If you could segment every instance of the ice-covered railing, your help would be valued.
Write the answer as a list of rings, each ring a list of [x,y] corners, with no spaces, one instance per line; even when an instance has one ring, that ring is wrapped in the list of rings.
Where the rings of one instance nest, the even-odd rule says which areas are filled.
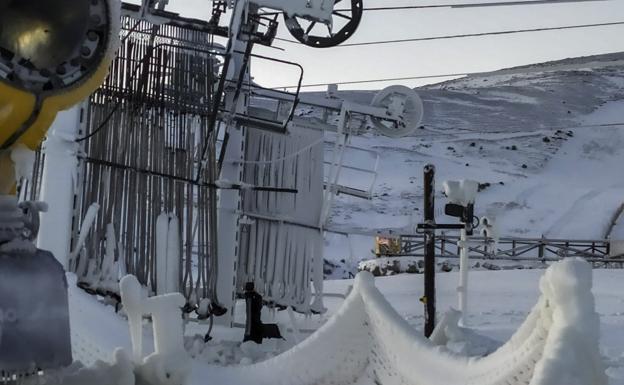
[[[594,299],[591,292],[592,272],[590,265],[583,260],[570,258],[552,265],[540,280],[541,296],[525,321],[507,343],[487,357],[468,357],[459,355],[436,346],[408,324],[393,308],[375,286],[372,276],[366,272],[358,275],[353,289],[341,308],[326,324],[310,337],[289,351],[269,360],[254,365],[221,367],[194,361],[190,370],[183,369],[188,376],[185,383],[191,385],[208,383],[212,385],[240,384],[269,385],[365,384],[454,385],[510,385],[517,384],[540,385],[603,385],[607,383],[599,352],[599,318],[594,309]],[[85,347],[83,353],[89,350],[94,357],[102,357],[103,351],[93,351],[95,345],[110,352],[106,354],[112,357],[111,334],[128,336],[127,331],[110,333],[96,332],[74,320],[81,314],[72,314],[73,343],[88,342],[90,347]],[[174,385],[168,378],[155,374],[150,385]],[[122,328],[123,320],[111,313],[110,328]],[[117,351],[115,367],[129,364]],[[100,326],[108,324],[104,313],[99,313]],[[133,371],[146,375],[144,366]],[[127,350],[129,338],[124,338]],[[173,373],[170,378],[181,378]]]
[[[354,288],[341,310],[325,325],[308,339],[290,351],[263,363],[244,367],[212,367],[196,364],[192,373],[191,383],[200,383],[201,379],[210,378],[212,384],[339,384],[359,383],[433,385],[473,384],[477,385],[502,384],[559,385],[595,385],[606,384],[606,378],[599,354],[599,320],[594,308],[594,300],[591,292],[592,272],[589,264],[579,259],[568,259],[551,266],[540,281],[541,297],[524,323],[510,340],[493,354],[482,358],[470,358],[454,354],[436,347],[406,323],[376,288],[370,274],[358,274]]]

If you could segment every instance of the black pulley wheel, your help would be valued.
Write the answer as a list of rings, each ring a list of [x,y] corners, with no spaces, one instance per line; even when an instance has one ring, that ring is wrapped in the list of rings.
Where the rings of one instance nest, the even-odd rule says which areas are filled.
[[[360,23],[363,11],[363,7],[362,0],[336,0],[335,4],[335,8],[332,14],[332,27],[317,21],[309,21],[297,16],[290,17],[284,13],[285,23],[289,31],[294,38],[300,42],[306,45],[319,48],[327,48],[336,46],[344,42],[354,34]]]

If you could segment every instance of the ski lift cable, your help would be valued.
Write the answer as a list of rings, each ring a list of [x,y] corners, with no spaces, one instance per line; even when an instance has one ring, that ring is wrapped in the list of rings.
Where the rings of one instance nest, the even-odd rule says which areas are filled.
[[[496,31],[473,33],[465,34],[447,35],[415,38],[388,40],[341,44],[334,48],[349,47],[391,44],[426,41],[443,40],[449,39],[477,37],[503,35],[523,33],[541,32],[548,31],[561,30],[578,29],[611,26],[624,25],[624,21],[615,21],[617,22],[612,22],[585,24],[551,27],[546,27],[500,31]],[[296,44],[303,44],[298,41],[289,39],[279,38],[275,38],[276,40]]]
[[[517,1],[497,2],[462,3],[439,4],[421,5],[388,6],[378,7],[368,7],[362,8],[362,11],[392,11],[399,10],[422,9],[452,8],[456,9],[479,8],[513,6],[553,5],[575,3],[604,2],[613,1],[615,0],[521,0]],[[338,9],[334,9],[334,12],[349,12],[353,10],[349,8],[342,8]],[[272,14],[281,13],[283,12],[268,11],[260,14]]]
[[[615,60],[611,61],[604,61],[588,62],[576,64],[567,64],[544,67],[527,68],[525,67],[490,71],[462,72],[442,74],[422,75],[401,77],[387,78],[365,79],[349,81],[304,84],[299,87],[303,88],[320,87],[332,85],[345,85],[358,84],[375,83],[392,81],[415,80],[443,78],[471,76],[502,76],[549,72],[577,70],[582,69],[596,69],[620,65],[624,65],[624,60]],[[299,86],[291,85],[289,86],[280,86],[271,88],[276,90],[283,89],[291,89]],[[615,54],[624,52],[615,52]]]
[[[419,5],[394,6],[374,7],[363,8],[362,11],[390,11],[399,10],[422,9],[451,8],[481,8],[490,7],[536,5],[552,5],[572,3],[604,2],[613,0],[528,0],[524,1],[495,2],[467,3],[445,4]],[[334,12],[345,12],[350,11],[350,9],[335,9]]]
[[[280,162],[297,156],[322,142],[326,139],[322,138],[315,141],[294,152],[287,154],[280,158],[263,161],[246,161],[230,160],[230,162],[236,162],[242,164],[270,164]],[[577,128],[586,128],[607,127],[611,127],[624,126],[624,122],[612,122],[614,123],[609,123],[586,125],[570,127],[548,127],[543,129],[550,130],[563,130]],[[441,129],[436,127],[430,127],[428,128]]]

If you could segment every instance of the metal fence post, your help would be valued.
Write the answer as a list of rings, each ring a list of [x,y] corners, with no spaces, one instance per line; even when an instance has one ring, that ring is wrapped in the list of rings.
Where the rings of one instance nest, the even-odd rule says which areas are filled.
[[[424,286],[425,322],[424,334],[427,338],[432,334],[435,327],[435,314],[436,310],[435,303],[435,230],[434,226],[435,222],[434,212],[435,204],[434,198],[435,194],[435,167],[429,164],[424,167],[424,220],[426,225],[430,225],[425,231],[425,257]]]

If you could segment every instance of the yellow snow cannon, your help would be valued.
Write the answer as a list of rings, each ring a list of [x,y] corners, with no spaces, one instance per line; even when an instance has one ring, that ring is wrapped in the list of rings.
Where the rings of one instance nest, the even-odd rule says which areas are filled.
[[[39,145],[59,111],[69,108],[84,99],[102,83],[117,49],[119,40],[120,4],[118,0],[0,0],[0,193],[8,193],[12,186],[12,165],[8,164],[10,149],[20,143],[34,150]]]

